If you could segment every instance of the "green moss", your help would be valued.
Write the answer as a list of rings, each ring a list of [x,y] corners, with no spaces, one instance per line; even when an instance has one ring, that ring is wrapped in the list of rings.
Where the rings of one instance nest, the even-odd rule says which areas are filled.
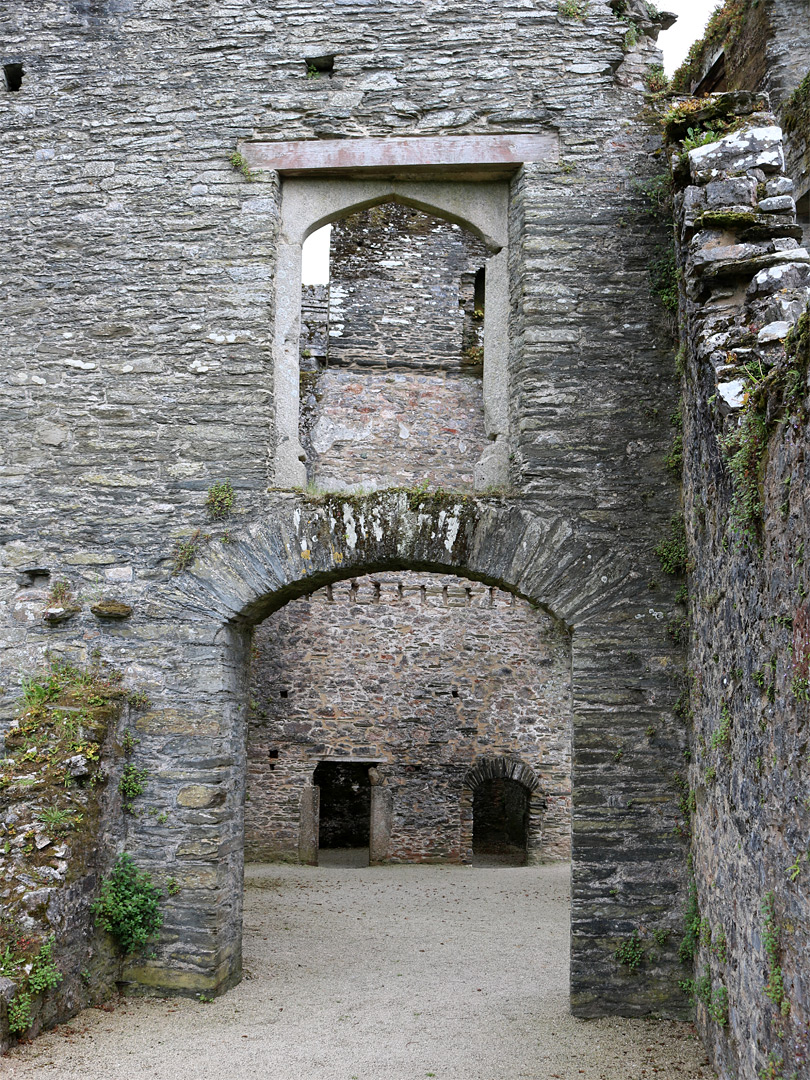
[[[789,133],[795,132],[810,140],[810,71],[794,91],[786,103],[782,115],[782,122],[784,130]]]
[[[749,212],[737,211],[707,211],[703,214],[698,223],[699,227],[706,228],[735,229],[746,227],[756,223],[757,219],[757,214],[753,210]]]
[[[675,575],[683,574],[686,569],[688,554],[684,519],[681,515],[671,518],[669,536],[662,539],[656,547],[655,552],[665,573]]]

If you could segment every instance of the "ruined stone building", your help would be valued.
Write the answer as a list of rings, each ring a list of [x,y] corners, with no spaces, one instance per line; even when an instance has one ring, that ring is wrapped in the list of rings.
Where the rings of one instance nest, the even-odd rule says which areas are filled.
[[[0,104],[4,145],[0,541],[3,764],[0,768],[0,894],[12,920],[37,942],[53,933],[62,982],[36,993],[22,963],[0,986],[0,1041],[57,1022],[119,983],[177,993],[220,994],[240,980],[244,859],[319,860],[330,847],[362,848],[371,862],[571,859],[571,1008],[576,1015],[693,1016],[722,1077],[810,1077],[808,1062],[808,609],[808,248],[808,0],[730,0],[681,74],[676,96],[663,95],[656,36],[672,20],[641,0],[397,0],[208,0],[179,11],[157,0],[48,0],[3,11]],[[164,890],[155,949],[118,955],[90,909],[122,851]],[[303,243],[331,224],[329,284],[301,286]]]

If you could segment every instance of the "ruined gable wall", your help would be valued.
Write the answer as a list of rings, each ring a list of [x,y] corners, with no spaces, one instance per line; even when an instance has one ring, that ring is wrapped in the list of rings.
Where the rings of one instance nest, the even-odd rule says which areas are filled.
[[[1,644],[4,717],[11,715],[21,678],[35,670],[47,650],[83,661],[94,648],[147,690],[154,707],[138,721],[151,805],[171,816],[167,826],[144,816],[127,841],[139,864],[177,876],[184,894],[167,900],[164,938],[128,977],[187,992],[213,993],[239,977],[242,656],[229,635],[235,618],[280,586],[356,552],[340,525],[320,518],[316,537],[297,532],[315,513],[301,496],[266,490],[273,437],[270,356],[278,180],[270,175],[251,182],[227,162],[240,137],[281,139],[559,130],[561,158],[522,169],[511,186],[511,402],[513,503],[482,514],[477,547],[439,546],[436,557],[495,580],[524,582],[527,596],[555,595],[581,645],[574,681],[575,753],[572,1002],[577,1012],[677,1012],[682,1004],[671,976],[672,947],[653,951],[644,970],[630,973],[614,960],[617,941],[673,923],[684,863],[672,830],[678,817],[671,765],[682,749],[683,732],[670,716],[680,652],[664,631],[675,592],[658,571],[652,551],[672,515],[676,492],[664,469],[673,396],[665,322],[649,293],[649,264],[660,253],[635,182],[655,170],[649,129],[638,117],[644,88],[622,51],[627,26],[596,0],[583,20],[563,18],[554,0],[514,0],[494,6],[459,1],[202,3],[179,14],[159,0],[55,0],[47,5],[6,7],[3,39],[26,63],[22,91],[0,94],[6,187],[1,210],[7,275],[0,311],[7,344],[0,396],[8,421],[3,457]],[[40,566],[71,585],[81,611],[55,628],[42,622],[42,603],[17,572]],[[205,490],[228,476],[237,490],[237,513],[222,532],[205,518]],[[121,624],[102,623],[89,609],[100,592],[127,601],[135,614]],[[334,77],[308,80],[303,56],[337,55]],[[203,532],[185,568],[171,577],[173,546]],[[486,532],[491,521],[506,522],[503,536]]]
[[[288,605],[256,630],[248,746],[249,777],[246,810],[246,851],[248,858],[298,857],[300,793],[321,759],[344,756],[381,760],[392,797],[394,821],[387,861],[458,860],[470,858],[462,843],[461,797],[465,775],[479,757],[511,756],[529,765],[539,777],[545,804],[542,843],[534,858],[570,857],[570,645],[567,634],[549,616],[505,592],[453,578],[411,573],[345,582]]]

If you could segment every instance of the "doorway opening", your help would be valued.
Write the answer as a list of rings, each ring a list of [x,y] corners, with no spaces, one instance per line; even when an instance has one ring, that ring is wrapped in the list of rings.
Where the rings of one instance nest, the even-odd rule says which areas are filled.
[[[473,800],[473,865],[526,865],[528,849],[529,811],[529,791],[516,780],[505,778],[497,778],[484,781],[475,792]]]
[[[318,866],[369,866],[371,802],[371,787],[368,763],[332,761],[323,761],[315,768],[313,782],[319,793]]]

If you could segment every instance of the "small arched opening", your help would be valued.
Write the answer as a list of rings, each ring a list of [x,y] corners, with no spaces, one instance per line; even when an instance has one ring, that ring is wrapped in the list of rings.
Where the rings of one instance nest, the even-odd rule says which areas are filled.
[[[565,845],[565,826],[559,836],[554,837],[548,851],[544,851],[542,822],[545,803],[538,774],[527,764],[514,758],[503,756],[482,757],[470,770],[465,779],[465,798],[463,802],[463,820],[470,857],[474,865],[522,865],[533,864],[561,857],[560,840]]]

